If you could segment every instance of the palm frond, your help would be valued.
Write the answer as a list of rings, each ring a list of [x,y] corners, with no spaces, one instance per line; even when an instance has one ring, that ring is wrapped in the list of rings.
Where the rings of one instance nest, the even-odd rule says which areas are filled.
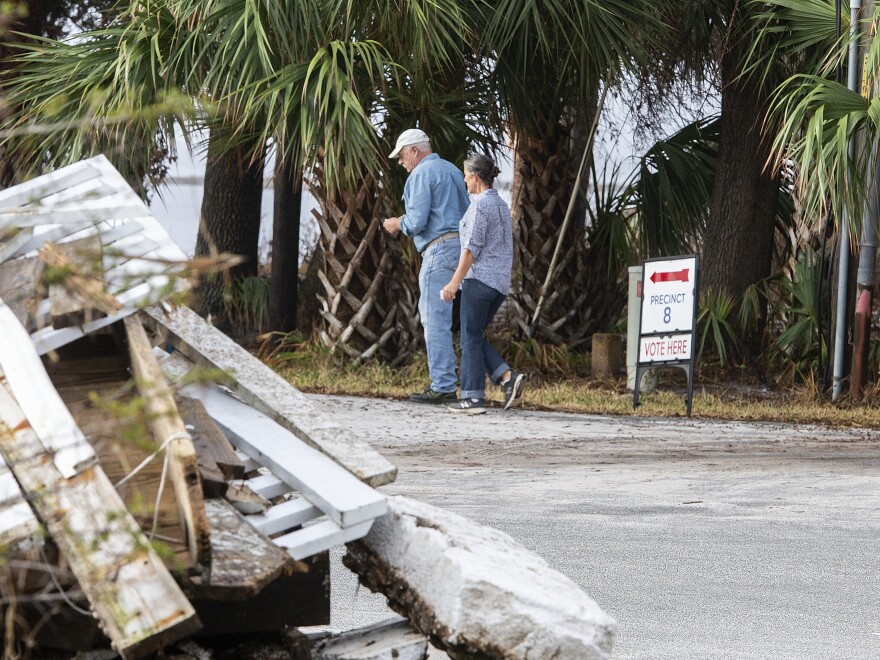
[[[640,159],[635,182],[628,191],[630,204],[635,208],[641,254],[643,258],[684,252],[696,245],[706,221],[712,193],[720,132],[719,118],[715,116],[693,122],[666,139],[656,143]]]
[[[300,126],[301,138],[309,168],[321,161],[324,174],[324,184],[331,189],[343,183],[352,184],[363,180],[367,173],[383,171],[388,159],[380,149],[377,131],[371,120],[373,91],[382,85],[386,71],[395,65],[382,45],[373,41],[332,41],[318,51],[309,64],[303,83]]]
[[[773,97],[770,114],[781,128],[774,138],[773,153],[775,163],[791,161],[798,171],[798,183],[803,215],[815,217],[823,215],[829,203],[836,217],[848,216],[855,221],[860,216],[866,200],[866,179],[870,157],[866,149],[851,149],[851,139],[863,130],[870,136],[880,136],[880,99],[868,100],[838,83],[815,75],[801,74],[792,77],[777,90]]]
[[[193,97],[183,91],[183,83],[170,68],[164,54],[167,43],[180,37],[167,12],[157,12],[150,4],[132,16],[130,22],[91,32],[63,42],[41,39],[19,46],[20,53],[12,60],[17,72],[3,83],[4,98],[15,111],[3,124],[3,147],[16,159],[18,172],[23,176],[35,174],[44,166],[56,167],[104,152],[138,189],[141,177],[151,169],[152,145],[158,142],[170,146],[175,124],[183,124],[194,117],[197,112]]]

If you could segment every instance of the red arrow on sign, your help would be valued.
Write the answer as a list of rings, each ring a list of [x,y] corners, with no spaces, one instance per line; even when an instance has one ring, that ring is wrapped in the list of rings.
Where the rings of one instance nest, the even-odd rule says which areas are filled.
[[[659,272],[654,272],[650,278],[653,283],[675,281],[688,282],[688,277],[689,269],[686,268],[679,271]]]

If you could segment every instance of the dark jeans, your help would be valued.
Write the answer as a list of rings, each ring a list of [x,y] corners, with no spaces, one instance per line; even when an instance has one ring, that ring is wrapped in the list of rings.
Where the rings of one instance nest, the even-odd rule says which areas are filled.
[[[487,340],[485,334],[487,328],[506,296],[498,291],[476,279],[465,279],[462,284],[461,315],[461,345],[462,349],[461,370],[461,398],[485,398],[485,379],[488,374],[493,383],[497,383],[509,367],[499,353]]]

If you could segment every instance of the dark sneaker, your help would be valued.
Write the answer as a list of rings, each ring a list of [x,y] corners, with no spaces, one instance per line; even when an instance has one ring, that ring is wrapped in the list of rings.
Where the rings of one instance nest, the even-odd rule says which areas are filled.
[[[448,406],[448,410],[458,413],[473,415],[486,413],[485,399],[475,398],[460,399],[455,405]]]
[[[457,396],[455,391],[449,392],[439,392],[435,391],[428,385],[423,392],[415,393],[410,396],[410,400],[414,402],[434,404],[446,404],[457,401]]]
[[[522,394],[528,379],[526,374],[516,372],[512,371],[509,379],[501,385],[504,396],[504,404],[503,409],[507,410],[513,407],[518,406],[522,403]]]

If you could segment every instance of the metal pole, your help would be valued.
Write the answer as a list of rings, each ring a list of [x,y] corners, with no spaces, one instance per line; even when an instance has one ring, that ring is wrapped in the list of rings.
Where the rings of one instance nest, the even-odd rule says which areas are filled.
[[[849,215],[844,213],[839,230],[839,250],[837,296],[834,353],[832,401],[836,401],[842,392],[843,386],[845,339],[847,302],[847,292],[850,248],[849,235]],[[848,89],[858,92],[858,79],[859,23],[859,14],[861,7],[861,0],[850,0],[850,40],[848,56]],[[850,139],[849,156],[852,161],[855,157],[855,137]]]
[[[607,82],[602,91],[592,123],[575,181],[572,194],[569,201],[563,222],[551,260],[528,331],[529,339],[534,336],[546,297],[549,288],[553,278],[556,265],[565,235],[571,220],[581,181],[587,157],[591,152],[595,134],[600,116],[603,109],[609,84]]]

